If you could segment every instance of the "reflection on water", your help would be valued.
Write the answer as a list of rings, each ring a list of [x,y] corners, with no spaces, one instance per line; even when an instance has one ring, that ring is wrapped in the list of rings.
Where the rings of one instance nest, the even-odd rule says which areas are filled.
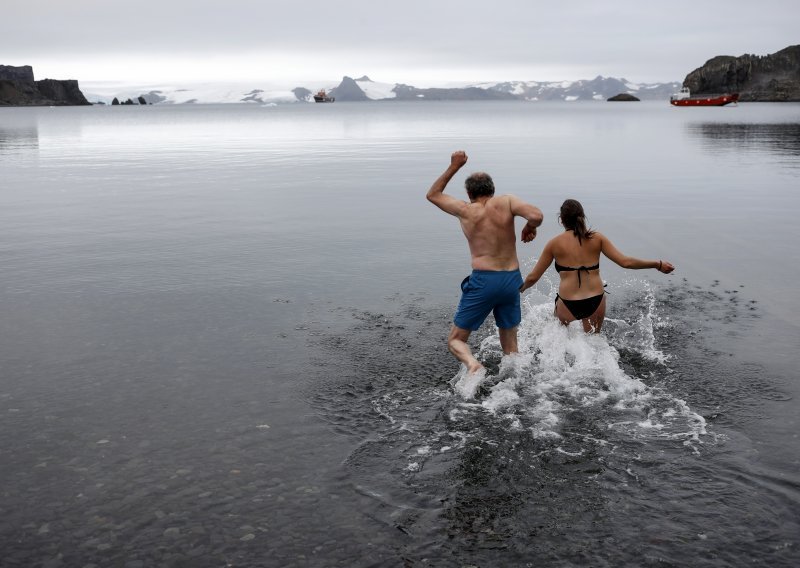
[[[25,150],[38,149],[39,145],[38,125],[34,124],[32,125],[7,127],[0,124],[0,154],[13,153],[19,150]]]
[[[325,105],[0,109],[0,260],[4,269],[0,290],[0,461],[2,566],[595,566],[799,566],[796,357],[797,265],[790,262],[798,203],[796,144],[786,126],[800,123],[800,105],[750,105],[685,113],[660,103],[634,106],[464,103],[455,104]],[[547,212],[539,239],[519,250],[527,268],[558,226],[555,213],[566,195],[581,198],[623,251],[679,261],[680,273],[652,288],[607,264],[612,306],[601,337],[570,333],[551,320],[555,280],[528,293],[518,363],[503,365],[491,320],[474,338],[491,377],[470,402],[454,396],[450,382],[458,367],[445,346],[460,280],[469,265],[466,245],[456,226],[423,199],[426,189],[459,146],[470,152],[470,168],[490,170],[503,191],[518,192]],[[702,126],[716,119],[754,124]]]
[[[800,123],[764,124],[730,123],[706,122],[708,123],[690,123],[686,126],[694,138],[701,138],[711,143],[714,148],[728,150],[736,150],[744,152],[760,152],[767,151],[780,156],[800,156]]]

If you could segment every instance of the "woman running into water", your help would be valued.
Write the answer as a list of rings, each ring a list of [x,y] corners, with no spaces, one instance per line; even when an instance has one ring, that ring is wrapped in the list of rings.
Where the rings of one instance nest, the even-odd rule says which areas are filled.
[[[559,291],[556,296],[554,313],[564,325],[580,319],[586,332],[599,332],[605,316],[606,302],[603,282],[599,272],[599,259],[601,253],[621,267],[629,269],[641,269],[654,268],[666,274],[671,273],[675,268],[670,262],[659,260],[643,260],[623,255],[603,234],[587,228],[583,207],[577,200],[567,199],[561,206],[559,220],[566,231],[547,242],[537,263],[525,279],[520,292],[534,286],[554,260],[560,279]]]

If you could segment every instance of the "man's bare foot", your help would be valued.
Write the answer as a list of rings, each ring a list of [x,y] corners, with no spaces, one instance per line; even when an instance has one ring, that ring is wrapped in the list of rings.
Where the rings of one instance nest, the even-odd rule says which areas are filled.
[[[457,394],[467,401],[474,398],[477,391],[486,378],[486,371],[484,367],[479,364],[476,371],[469,371],[467,367],[462,365],[457,375],[453,378],[451,382]]]

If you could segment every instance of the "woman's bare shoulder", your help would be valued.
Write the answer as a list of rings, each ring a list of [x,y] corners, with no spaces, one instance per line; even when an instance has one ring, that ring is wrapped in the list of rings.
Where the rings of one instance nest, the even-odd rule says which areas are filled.
[[[563,232],[553,237],[546,243],[545,247],[549,248],[552,251],[563,251],[568,244],[568,234],[565,232]]]

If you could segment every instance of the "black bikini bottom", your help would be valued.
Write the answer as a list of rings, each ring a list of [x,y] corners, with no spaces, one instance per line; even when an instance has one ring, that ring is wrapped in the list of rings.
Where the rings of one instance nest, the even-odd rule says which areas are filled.
[[[560,298],[564,305],[577,320],[581,320],[590,316],[597,310],[603,298],[604,293],[589,298],[577,300],[567,300],[561,297],[557,294],[555,299],[556,303]]]

